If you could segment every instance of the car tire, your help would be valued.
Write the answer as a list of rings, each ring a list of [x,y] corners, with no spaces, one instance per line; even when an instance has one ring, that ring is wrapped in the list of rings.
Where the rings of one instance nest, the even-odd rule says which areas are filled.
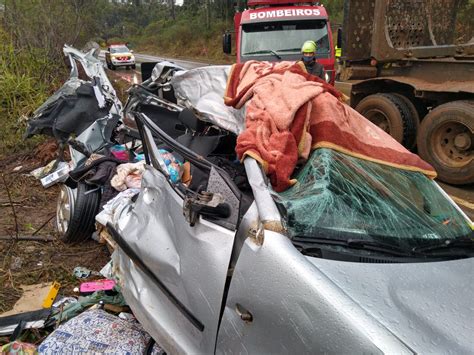
[[[136,69],[136,65],[135,64],[130,67],[134,70]]]
[[[111,71],[112,70],[116,70],[116,66],[112,64],[110,66]]]
[[[439,106],[430,111],[426,117],[422,120],[418,134],[417,141],[419,155],[433,166],[438,174],[438,179],[449,184],[458,185],[470,184],[474,183],[474,101],[454,101]]]
[[[85,183],[79,182],[75,190],[64,184],[61,184],[61,188],[57,203],[56,224],[61,240],[66,243],[76,243],[84,241],[90,237],[95,228],[95,217],[99,210],[100,198],[100,191],[94,187]]]
[[[413,117],[411,110],[402,99],[393,94],[382,93],[384,94],[378,94],[370,95],[361,100],[355,109],[369,120],[391,135],[396,140],[400,143],[409,148],[413,146],[416,136],[416,117]]]

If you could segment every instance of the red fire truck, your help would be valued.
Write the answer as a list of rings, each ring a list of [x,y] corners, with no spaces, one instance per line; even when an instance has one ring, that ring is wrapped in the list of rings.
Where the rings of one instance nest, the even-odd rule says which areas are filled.
[[[308,40],[314,40],[317,45],[317,59],[325,68],[327,81],[334,84],[335,74],[335,64],[334,47],[327,10],[317,2],[309,0],[248,0],[247,4],[249,8],[241,12],[236,13],[234,17],[237,62],[244,62],[249,60],[272,61],[286,60],[290,61],[299,60],[301,56],[300,50],[303,43]],[[223,38],[223,49],[226,54],[231,54],[231,35],[228,31]]]

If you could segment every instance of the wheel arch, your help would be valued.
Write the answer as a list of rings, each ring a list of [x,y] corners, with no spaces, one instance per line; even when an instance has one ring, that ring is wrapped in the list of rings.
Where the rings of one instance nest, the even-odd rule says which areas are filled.
[[[391,79],[382,79],[376,78],[374,79],[365,80],[363,81],[352,85],[351,96],[351,106],[354,107],[364,98],[370,95],[380,93],[395,93],[403,95],[411,100],[415,98],[416,88],[409,84],[395,80]]]
[[[400,76],[401,77],[379,78],[367,79],[352,85],[351,94],[351,106],[354,107],[365,97],[372,94],[381,93],[395,93],[403,95],[419,106],[421,104],[425,107],[435,107],[451,101],[466,100],[474,100],[474,91],[467,91],[463,85],[458,87],[453,83],[448,87],[442,84],[434,84],[423,80]]]

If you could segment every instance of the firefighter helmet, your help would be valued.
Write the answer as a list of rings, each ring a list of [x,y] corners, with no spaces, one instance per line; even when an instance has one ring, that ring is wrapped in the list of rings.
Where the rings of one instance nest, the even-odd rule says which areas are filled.
[[[301,49],[301,52],[304,53],[315,53],[317,47],[315,42],[313,41],[306,41],[303,45]]]

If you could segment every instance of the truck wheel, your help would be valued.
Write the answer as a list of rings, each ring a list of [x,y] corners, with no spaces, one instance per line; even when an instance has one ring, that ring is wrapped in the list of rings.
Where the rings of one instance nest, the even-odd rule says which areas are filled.
[[[355,109],[369,120],[391,135],[396,140],[400,143],[409,148],[413,146],[416,136],[416,117],[413,117],[411,110],[404,100],[393,94],[387,94],[378,94],[370,95],[365,98],[357,105]]]
[[[391,93],[396,97],[402,101],[405,105],[407,110],[409,111],[409,117],[411,118],[406,121],[406,128],[405,126],[407,136],[406,141],[406,145],[404,144],[407,148],[411,150],[416,147],[416,143],[417,133],[419,128],[420,122],[420,118],[418,110],[414,103],[410,99],[405,96],[401,94],[395,93]]]
[[[62,183],[57,203],[56,224],[61,239],[67,243],[75,243],[83,241],[90,237],[94,230],[95,216],[98,212],[100,199],[100,194],[99,190],[90,192],[86,195],[85,193],[95,188],[90,185],[80,182],[76,189],[72,189],[66,185]]]
[[[455,101],[438,106],[432,110],[423,120],[420,126],[417,140],[419,156],[434,166],[438,174],[438,179],[444,182],[457,185],[474,183],[474,101]]]

